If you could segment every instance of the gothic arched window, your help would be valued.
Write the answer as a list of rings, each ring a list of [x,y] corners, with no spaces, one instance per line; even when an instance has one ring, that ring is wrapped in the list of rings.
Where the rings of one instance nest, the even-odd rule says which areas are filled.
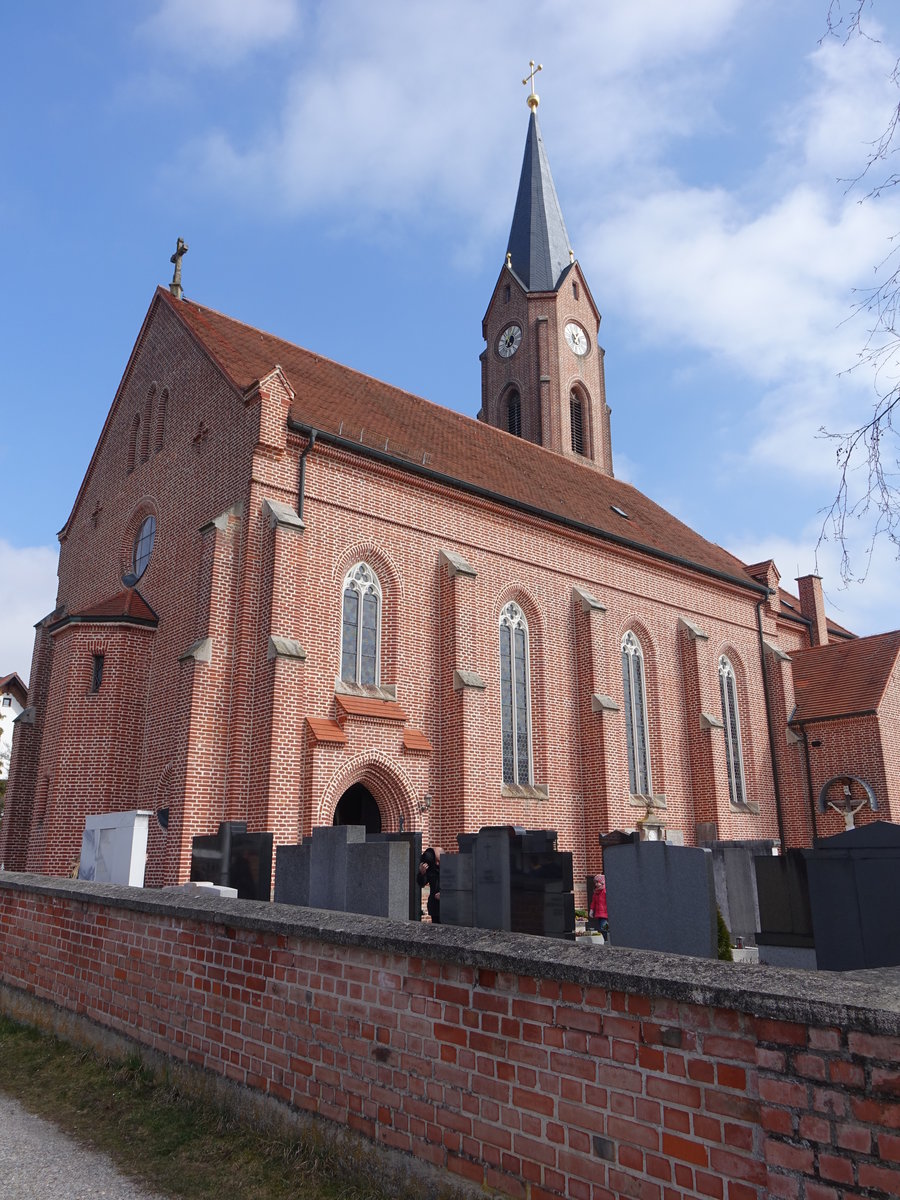
[[[381,588],[377,576],[366,563],[356,563],[348,573],[343,584],[341,660],[341,679],[346,682],[376,687],[379,683],[380,665]]]
[[[509,395],[507,407],[507,424],[508,432],[518,437],[522,437],[521,428],[521,401],[518,391],[512,391]]]
[[[583,415],[583,408],[582,401],[578,393],[573,390],[570,394],[570,409],[571,443],[572,451],[580,455],[585,455],[585,449]]]
[[[502,760],[502,779],[505,784],[529,785],[532,781],[531,760],[529,638],[527,622],[524,614],[517,604],[510,602],[504,608],[500,616],[501,720]]]
[[[622,640],[622,667],[625,709],[626,735],[630,792],[635,795],[652,795],[652,787],[649,747],[644,662],[641,646],[633,632],[629,631]]]
[[[719,661],[719,677],[726,750],[730,800],[733,805],[742,806],[746,805],[746,797],[739,714],[737,700],[735,671],[729,659],[723,655]]]
[[[128,473],[131,473],[135,468],[140,431],[141,417],[138,411],[134,416],[132,422],[130,436],[127,466]]]

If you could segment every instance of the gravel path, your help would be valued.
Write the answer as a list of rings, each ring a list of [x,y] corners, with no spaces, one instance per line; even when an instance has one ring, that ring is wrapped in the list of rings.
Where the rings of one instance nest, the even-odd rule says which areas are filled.
[[[0,1093],[0,1200],[124,1200],[168,1200],[160,1194],[148,1191],[121,1174],[105,1155],[87,1148],[58,1130],[53,1124],[28,1112],[15,1100]]]

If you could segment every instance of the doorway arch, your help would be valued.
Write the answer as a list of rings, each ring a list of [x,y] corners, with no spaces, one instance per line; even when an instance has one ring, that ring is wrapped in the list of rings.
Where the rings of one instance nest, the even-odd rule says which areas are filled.
[[[336,805],[332,825],[364,825],[367,834],[382,832],[382,815],[377,801],[367,786],[360,781],[348,787]]]

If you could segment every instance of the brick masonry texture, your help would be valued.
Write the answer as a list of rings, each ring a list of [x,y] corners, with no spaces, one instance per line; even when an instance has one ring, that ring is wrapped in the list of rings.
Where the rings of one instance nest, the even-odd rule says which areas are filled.
[[[293,908],[0,873],[0,981],[7,996],[26,995],[198,1069],[209,1071],[508,1196],[549,1197],[762,1200],[766,1197],[888,1197],[900,1194],[900,1002],[895,991],[859,982],[620,950],[604,953],[517,935],[401,924]]]

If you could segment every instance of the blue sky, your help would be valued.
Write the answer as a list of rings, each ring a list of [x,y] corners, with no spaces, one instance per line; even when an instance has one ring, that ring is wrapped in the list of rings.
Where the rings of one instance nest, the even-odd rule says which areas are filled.
[[[156,284],[169,282],[175,237],[185,237],[184,283],[187,296],[471,416],[480,405],[480,321],[503,260],[529,115],[521,82],[530,57],[542,62],[540,122],[570,237],[601,310],[616,471],[710,538],[750,561],[773,556],[786,583],[815,568],[821,513],[836,489],[833,447],[816,431],[851,428],[872,406],[873,379],[853,366],[865,337],[865,323],[849,319],[855,288],[868,287],[900,224],[900,194],[865,204],[839,180],[855,175],[898,98],[888,77],[900,50],[900,10],[885,0],[874,0],[869,40],[821,42],[828,0],[630,0],[628,5],[565,0],[251,0],[90,0],[78,5],[50,1],[4,6],[0,27],[5,54],[0,187],[5,284],[0,295],[4,380],[0,453],[7,498],[0,508],[0,670],[29,674],[33,623],[55,603],[56,544]],[[886,546],[875,555],[866,582],[841,590],[836,547],[828,542],[817,551],[831,613],[859,634],[897,627],[897,564]],[[854,533],[859,568],[867,535],[864,522]]]

